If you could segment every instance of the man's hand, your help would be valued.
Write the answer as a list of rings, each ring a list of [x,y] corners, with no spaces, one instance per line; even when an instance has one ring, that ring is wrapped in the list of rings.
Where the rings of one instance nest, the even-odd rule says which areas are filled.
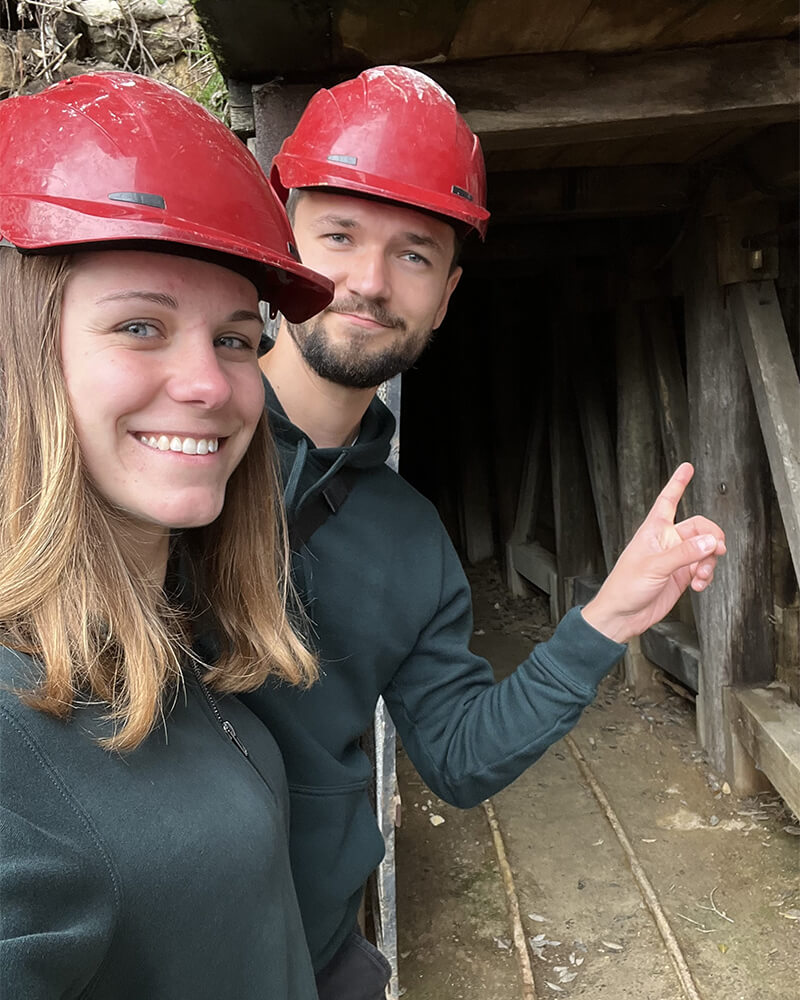
[[[699,593],[712,582],[717,559],[726,553],[724,533],[715,523],[702,516],[695,516],[676,524],[675,519],[678,504],[695,471],[690,463],[682,463],[674,473],[611,571],[595,598],[585,606],[582,613],[586,621],[608,637],[623,643],[645,631],[668,613],[688,586]]]

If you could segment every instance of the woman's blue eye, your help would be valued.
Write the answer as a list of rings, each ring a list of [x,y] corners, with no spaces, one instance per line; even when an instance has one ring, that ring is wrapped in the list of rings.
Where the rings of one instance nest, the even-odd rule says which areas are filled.
[[[140,338],[146,338],[151,336],[151,332],[155,329],[153,325],[145,321],[131,321],[122,325],[119,329],[123,332],[130,334],[135,337]]]
[[[237,350],[255,350],[254,346],[246,339],[236,335],[227,335],[217,338],[216,343],[220,346]]]

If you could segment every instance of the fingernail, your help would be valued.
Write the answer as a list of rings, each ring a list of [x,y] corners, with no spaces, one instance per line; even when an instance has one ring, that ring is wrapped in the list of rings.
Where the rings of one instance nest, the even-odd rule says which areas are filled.
[[[698,540],[698,544],[701,550],[705,553],[709,553],[716,548],[716,538],[711,535],[700,536]]]

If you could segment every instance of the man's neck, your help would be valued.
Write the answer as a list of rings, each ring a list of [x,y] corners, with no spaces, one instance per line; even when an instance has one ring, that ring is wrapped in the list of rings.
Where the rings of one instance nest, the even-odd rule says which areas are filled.
[[[351,444],[357,436],[362,418],[376,392],[375,388],[357,389],[339,385],[322,378],[308,366],[299,351],[295,342],[282,323],[274,347],[261,358],[260,364],[289,419],[298,427],[320,448],[342,447]]]

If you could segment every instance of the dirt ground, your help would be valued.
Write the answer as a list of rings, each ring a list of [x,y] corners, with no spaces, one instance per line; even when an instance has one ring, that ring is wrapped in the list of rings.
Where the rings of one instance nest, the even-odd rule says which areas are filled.
[[[789,1000],[800,994],[800,827],[775,793],[739,800],[708,767],[696,741],[693,704],[668,689],[657,703],[637,703],[613,674],[571,735],[621,825],[647,878],[692,977],[683,985],[614,830],[581,771],[567,740],[554,745],[533,768],[492,800],[510,864],[538,998],[568,996],[595,1000]],[[401,989],[407,1000],[526,1000],[498,859],[483,807],[460,812],[432,795],[401,751],[398,762],[404,817],[397,845]],[[474,648],[491,661],[499,678],[511,671],[531,647],[550,633],[544,598],[512,599],[489,564],[471,574],[475,598]]]

